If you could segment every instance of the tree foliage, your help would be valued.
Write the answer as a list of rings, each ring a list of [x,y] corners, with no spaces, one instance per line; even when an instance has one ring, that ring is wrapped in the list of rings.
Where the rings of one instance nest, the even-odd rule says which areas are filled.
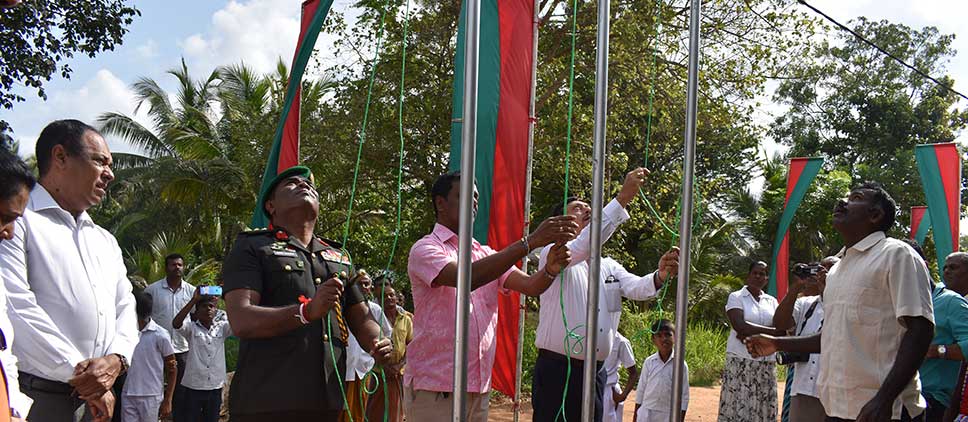
[[[100,52],[114,49],[122,40],[135,16],[139,16],[140,12],[125,0],[31,0],[11,9],[0,9],[0,108],[9,109],[25,98],[14,91],[18,84],[35,91],[42,98],[47,99],[43,85],[56,73],[65,78],[69,78],[73,70],[65,62],[76,54],[82,54],[93,58]],[[9,125],[0,119],[0,131],[5,130]]]

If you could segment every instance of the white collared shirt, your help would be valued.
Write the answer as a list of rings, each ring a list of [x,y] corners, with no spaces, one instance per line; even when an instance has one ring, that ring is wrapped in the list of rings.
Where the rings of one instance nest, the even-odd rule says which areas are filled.
[[[172,321],[177,314],[193,297],[197,287],[183,280],[178,290],[173,290],[169,287],[166,279],[162,278],[146,287],[145,292],[151,294],[153,304],[151,318],[168,332],[174,347],[175,353],[183,353],[188,351],[188,341],[172,327]]]
[[[355,335],[350,335],[346,351],[347,355],[346,366],[346,381],[351,381],[362,380],[365,374],[371,370],[375,362],[371,355],[361,347]],[[379,305],[372,301],[367,301],[371,315],[375,321],[379,321],[382,330],[381,335],[387,338],[391,337],[392,328]]]
[[[628,271],[621,264],[609,257],[602,257],[601,270],[601,279],[605,285],[604,298],[599,301],[604,301],[608,312],[612,330],[617,334],[617,331],[622,313],[622,297],[637,301],[643,301],[656,296],[655,279],[656,273],[652,272],[644,276],[639,276]]]
[[[751,294],[745,285],[744,287],[730,294],[727,299],[726,310],[739,309],[744,312],[744,321],[764,326],[772,326],[773,316],[778,305],[778,301],[772,296],[762,291],[758,300]],[[746,359],[765,361],[775,361],[775,354],[753,359],[746,347],[738,337],[735,329],[731,328],[727,342],[726,354]]]
[[[224,345],[225,341],[232,333],[229,323],[224,320],[213,321],[210,329],[206,329],[199,321],[191,321],[186,318],[181,327],[177,329],[189,342],[189,349],[185,358],[186,367],[181,385],[194,390],[215,390],[223,387],[226,379],[226,371]]]
[[[122,396],[144,396],[161,397],[164,392],[164,359],[175,354],[171,339],[167,331],[152,320],[140,331],[140,338],[133,355],[125,380],[122,392]]]
[[[591,252],[590,224],[581,231],[578,237],[567,244],[571,254],[571,264],[561,272],[546,291],[540,295],[539,323],[537,328],[535,344],[538,348],[547,350],[581,360],[585,358],[584,346],[587,294],[589,279],[589,260]],[[616,332],[605,300],[605,277],[599,280],[598,332],[596,342],[596,361],[605,361],[611,349],[613,338]],[[604,244],[620,225],[631,217],[617,200],[613,200],[603,209],[602,222],[602,240]],[[548,245],[540,252],[539,269],[544,268],[552,245]],[[581,339],[569,339],[569,350],[565,349],[564,341],[569,329]],[[567,318],[568,329],[565,328],[560,295],[563,295],[564,313]]]
[[[823,304],[820,296],[805,296],[797,299],[794,305],[793,315],[794,323],[794,334],[798,336],[809,336],[820,332],[824,317]],[[809,354],[809,359],[805,362],[799,362],[795,363],[794,377],[791,386],[791,395],[804,395],[818,398],[817,383],[820,370],[820,353]],[[806,315],[815,302],[816,305],[808,320]],[[806,318],[806,324],[803,323]]]
[[[19,389],[18,362],[17,357],[13,354],[12,350],[15,334],[8,316],[7,311],[6,291],[2,283],[0,283],[0,333],[2,333],[5,343],[5,347],[0,352],[0,363],[3,367],[10,405],[13,416],[21,418],[26,418],[33,402],[34,401]]]
[[[633,350],[629,340],[618,332],[609,355],[604,361],[603,368],[606,372],[607,377],[606,382],[606,386],[617,384],[619,380],[618,371],[619,367],[630,368],[634,367],[636,363]],[[611,388],[604,388],[604,394],[611,394]]]
[[[32,192],[24,215],[16,221],[13,239],[0,242],[0,276],[7,289],[9,306],[7,313],[18,336],[12,352],[18,357],[20,371],[51,380],[66,382],[72,377],[75,366],[81,361],[116,353],[130,360],[139,336],[131,283],[127,278],[121,251],[114,236],[94,223],[85,211],[77,219],[60,207],[42,185],[38,184]]]
[[[638,416],[638,421],[668,421],[671,404],[675,361],[673,352],[664,363],[657,352],[647,358],[643,363],[638,384],[636,388],[636,398],[635,403],[640,406]],[[689,400],[688,365],[683,361],[684,367],[683,376],[681,410],[687,410]]]
[[[905,329],[900,322],[901,317],[923,317],[934,323],[931,280],[927,267],[912,248],[899,240],[885,237],[884,232],[874,232],[851,247],[841,251],[838,255],[841,259],[828,273],[824,295],[825,318],[821,336],[822,349],[818,382],[819,397],[829,417],[855,419],[863,406],[873,398],[894,364]],[[900,419],[902,403],[911,415],[920,415],[927,404],[920,394],[920,378],[915,374],[894,403],[892,419]]]

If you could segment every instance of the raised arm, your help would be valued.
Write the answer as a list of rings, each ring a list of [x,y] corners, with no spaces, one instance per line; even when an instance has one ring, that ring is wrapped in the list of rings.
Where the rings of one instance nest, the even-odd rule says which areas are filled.
[[[200,293],[201,289],[196,289],[190,301],[185,304],[174,317],[171,323],[173,328],[177,330],[181,328],[183,324],[185,319],[200,299]]]
[[[515,242],[496,253],[476,261],[472,263],[472,277],[471,284],[472,290],[485,285],[497,279],[513,267],[534,248],[543,247],[550,244],[566,242],[576,237],[578,225],[574,216],[556,216],[543,221],[536,231],[528,236],[526,241]],[[434,285],[452,287],[456,287],[458,270],[458,264],[456,260],[450,260],[441,270],[433,281]]]
[[[602,243],[606,242],[621,224],[631,218],[625,209],[634,199],[645,180],[648,170],[641,167],[628,173],[621,189],[615,199],[607,204],[603,210],[602,221]],[[591,246],[590,222],[579,234],[577,238],[567,244],[572,254],[572,265],[585,261],[590,257]]]
[[[795,328],[795,320],[793,316],[799,294],[804,290],[805,286],[804,280],[795,275],[793,277],[793,283],[790,284],[786,294],[780,302],[773,316],[773,326],[778,330],[785,332]]]

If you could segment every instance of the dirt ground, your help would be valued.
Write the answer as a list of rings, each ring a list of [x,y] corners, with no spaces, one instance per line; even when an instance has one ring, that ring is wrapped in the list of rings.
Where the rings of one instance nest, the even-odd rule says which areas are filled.
[[[716,421],[718,412],[720,387],[691,387],[689,407],[685,421],[690,422],[711,422]],[[489,414],[489,421],[508,422],[513,422],[513,404],[507,400],[506,402],[492,402]],[[631,422],[633,418],[635,392],[629,395],[630,399],[624,407],[623,422]],[[531,421],[531,404],[529,400],[524,404],[519,421]],[[778,397],[782,398],[784,385],[778,382]]]

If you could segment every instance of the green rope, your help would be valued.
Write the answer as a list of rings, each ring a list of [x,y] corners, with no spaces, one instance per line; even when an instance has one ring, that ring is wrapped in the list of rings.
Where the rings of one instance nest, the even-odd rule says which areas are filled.
[[[572,5],[571,46],[569,69],[568,102],[567,117],[566,140],[565,171],[564,177],[563,214],[567,214],[567,209],[569,193],[570,165],[574,104],[574,89],[577,31],[578,0],[574,0]],[[584,341],[584,336],[578,335],[576,331],[582,327],[581,325],[569,329],[566,315],[563,295],[565,274],[562,274],[559,284],[559,302],[562,314],[563,326],[566,332],[563,345],[568,358],[566,374],[561,403],[555,421],[560,417],[567,422],[565,410],[570,377],[572,371],[571,358],[573,345],[569,344],[572,340],[580,347]]]
[[[394,233],[394,238],[388,260],[385,269],[389,271],[398,245],[400,234],[402,210],[402,185],[403,171],[404,149],[405,145],[403,125],[404,99],[407,50],[407,40],[409,24],[409,20],[410,0],[406,0],[404,19],[403,23],[401,73],[398,101],[398,125],[399,141],[398,164],[397,191],[397,208],[396,223]]]
[[[647,126],[646,139],[644,155],[644,167],[648,168],[649,158],[649,149],[652,131],[652,119],[656,80],[658,79],[657,70],[658,42],[658,35],[661,29],[661,15],[660,10],[661,4],[661,0],[656,0],[656,8],[653,29],[653,50],[651,66],[651,72],[653,79],[650,86],[648,105]]]
[[[359,136],[357,156],[354,172],[347,214],[342,243],[345,245],[348,240],[357,184],[363,148],[366,138],[366,132],[371,101],[376,72],[383,40],[385,26],[386,4],[380,12],[380,23],[375,51],[371,66],[366,99],[362,124]]]

